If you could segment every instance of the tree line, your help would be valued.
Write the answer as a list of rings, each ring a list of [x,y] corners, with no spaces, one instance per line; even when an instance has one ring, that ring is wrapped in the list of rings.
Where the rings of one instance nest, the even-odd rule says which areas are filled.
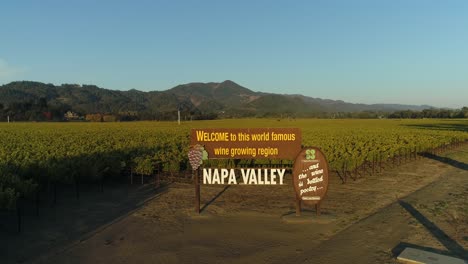
[[[460,109],[455,110],[447,109],[425,109],[421,111],[410,111],[412,110],[398,111],[394,112],[388,115],[388,118],[398,118],[409,119],[432,118],[468,118],[468,107],[463,107]]]
[[[131,121],[141,121],[145,120],[164,121],[176,120],[178,115],[178,110],[156,111],[136,111],[98,112],[88,111],[81,109],[75,110],[67,104],[50,104],[44,97],[37,100],[29,100],[5,104],[0,103],[0,122],[12,121],[79,121],[102,122]],[[188,109],[180,107],[180,112],[182,121],[199,120],[209,120],[218,119],[218,114],[211,112],[205,112],[198,110]]]
[[[36,100],[28,100],[20,102],[14,102],[7,104],[0,104],[0,120],[4,122],[8,120],[11,121],[82,121],[101,122],[134,121],[150,120],[159,121],[172,121],[177,120],[178,110],[154,111],[145,110],[137,111],[122,111],[94,112],[81,109],[75,110],[68,105],[64,104],[49,103],[46,98],[42,97]],[[341,112],[331,112],[297,113],[288,111],[283,113],[276,113],[268,112],[262,113],[239,111],[237,115],[228,115],[221,112],[208,112],[181,106],[179,109],[182,121],[201,120],[210,120],[224,118],[239,118],[247,117],[270,118],[289,119],[300,118],[351,119],[375,119],[379,118],[400,119],[444,118],[468,118],[468,107],[463,107],[460,109],[425,109],[421,111],[409,110],[404,110],[391,112],[377,111]]]

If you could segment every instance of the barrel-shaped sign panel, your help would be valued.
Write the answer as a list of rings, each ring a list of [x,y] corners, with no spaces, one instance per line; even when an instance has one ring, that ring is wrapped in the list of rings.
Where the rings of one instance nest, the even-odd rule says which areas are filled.
[[[295,161],[293,171],[293,182],[297,197],[305,203],[315,204],[321,201],[324,197],[328,189],[329,178],[328,180],[329,171],[328,164],[324,155],[321,150],[315,147],[307,147],[300,152]]]

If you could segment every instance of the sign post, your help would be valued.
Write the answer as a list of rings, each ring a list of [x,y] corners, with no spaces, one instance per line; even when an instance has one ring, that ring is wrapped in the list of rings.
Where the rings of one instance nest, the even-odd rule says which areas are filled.
[[[199,169],[195,170],[194,180],[195,186],[195,213],[199,214],[200,212],[200,188],[199,173]]]
[[[200,212],[200,189],[199,168],[203,162],[203,160],[206,156],[206,152],[202,146],[198,144],[196,144],[191,146],[188,155],[190,164],[192,168],[192,173],[194,182],[195,192],[195,213],[199,214]]]

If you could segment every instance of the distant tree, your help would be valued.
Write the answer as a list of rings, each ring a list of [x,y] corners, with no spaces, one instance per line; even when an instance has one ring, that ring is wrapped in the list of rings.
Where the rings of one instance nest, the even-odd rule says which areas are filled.
[[[37,107],[38,105],[39,110],[44,111],[48,110],[48,107],[46,98],[43,97],[39,98],[39,99],[37,103]]]
[[[462,113],[463,117],[464,118],[468,118],[468,107],[461,107],[463,108],[459,111]]]
[[[441,110],[437,115],[438,118],[450,118],[451,116],[451,111],[449,110]]]

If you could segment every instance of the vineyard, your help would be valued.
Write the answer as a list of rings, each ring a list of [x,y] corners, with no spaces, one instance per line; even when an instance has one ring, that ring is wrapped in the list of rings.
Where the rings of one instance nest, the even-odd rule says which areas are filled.
[[[288,127],[299,127],[302,131],[303,146],[316,146],[322,149],[330,164],[330,169],[336,172],[344,183],[349,177],[354,179],[367,173],[376,173],[386,166],[396,166],[401,162],[461,144],[468,140],[468,122],[464,120],[331,120],[310,119],[289,120],[263,119],[247,119],[243,120],[223,120],[186,122],[179,125],[173,122],[90,123],[0,123],[0,209],[19,211],[20,200],[32,201],[36,200],[40,192],[55,192],[58,185],[75,185],[79,197],[79,184],[88,183],[103,184],[104,181],[122,179],[132,175],[159,175],[174,179],[190,176],[191,168],[188,155],[189,149],[189,136],[191,128]],[[285,160],[247,160],[237,161],[224,160],[212,162],[203,166],[247,166],[255,165],[277,166],[288,166],[293,161]]]

